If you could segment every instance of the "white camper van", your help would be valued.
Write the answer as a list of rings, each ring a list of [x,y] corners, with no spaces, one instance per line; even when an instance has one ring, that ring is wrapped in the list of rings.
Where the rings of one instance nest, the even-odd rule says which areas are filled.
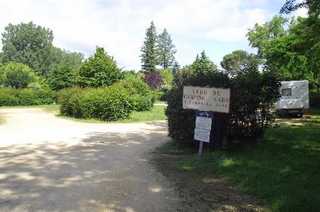
[[[291,115],[289,114],[295,115],[299,117],[303,117],[304,110],[309,109],[309,84],[307,80],[304,80],[300,81],[283,81],[281,82],[280,93],[281,97],[280,98],[276,104],[276,109],[278,114],[283,116],[284,115]]]

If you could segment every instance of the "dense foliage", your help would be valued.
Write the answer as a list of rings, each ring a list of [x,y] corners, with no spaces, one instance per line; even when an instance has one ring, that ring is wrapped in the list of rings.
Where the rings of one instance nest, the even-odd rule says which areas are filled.
[[[37,89],[29,88],[23,89],[1,88],[0,89],[0,106],[22,106],[37,105],[41,105],[50,104],[54,103],[55,97],[54,93],[52,91],[44,89]]]
[[[47,75],[49,70],[48,69],[51,61],[50,58],[51,51],[53,38],[53,34],[51,30],[34,24],[32,22],[28,23],[23,23],[15,25],[11,24],[7,26],[2,34],[3,62],[9,62],[13,61],[18,63],[22,63],[27,65],[36,71],[39,75]]]
[[[60,110],[63,115],[69,116],[77,118],[92,118],[109,121],[113,121],[121,119],[127,118],[132,110],[129,100],[129,96],[126,90],[118,86],[111,86],[106,88],[89,88],[85,89],[77,88],[66,89],[59,92],[58,97],[58,103],[61,104]]]
[[[261,25],[256,24],[254,28],[249,31],[248,36],[251,46],[258,49],[258,56],[269,68],[279,72],[282,80],[300,80],[305,79],[310,81],[311,90],[316,90],[320,94],[320,41],[319,36],[320,30],[320,20],[319,16],[313,16],[314,13],[309,11],[309,17],[305,18],[298,18],[290,21],[284,17],[278,16],[274,17],[272,20]]]
[[[215,132],[211,134],[215,136],[220,133],[218,142],[215,138],[217,146],[223,140],[234,141],[245,140],[249,138],[256,138],[262,135],[264,128],[271,123],[272,119],[270,109],[278,97],[278,90],[280,85],[275,74],[269,71],[260,72],[256,65],[246,64],[243,69],[244,71],[240,73],[235,77],[231,78],[226,74],[216,69],[214,64],[203,54],[202,58],[197,58],[195,62],[191,65],[186,67],[177,73],[174,81],[174,85],[168,96],[168,105],[167,112],[169,127],[169,135],[176,140],[180,142],[191,142],[193,139],[193,134],[195,119],[195,111],[182,109],[183,86],[195,86],[225,88],[231,88],[231,99],[230,114],[215,113],[215,118],[217,124],[212,125],[220,128],[214,128]]]
[[[98,47],[94,55],[86,60],[80,68],[79,73],[79,77],[78,82],[81,87],[99,87],[110,86],[115,82],[121,79],[123,76],[114,59],[106,53],[104,49]]]
[[[92,118],[110,121],[127,118],[132,111],[144,111],[149,110],[152,108],[154,101],[152,92],[148,86],[143,80],[134,75],[127,75],[124,79],[108,87],[102,88],[74,88],[61,90],[58,94],[58,103],[61,104],[61,114],[77,118]]]
[[[129,95],[129,101],[131,105],[133,110],[138,111],[144,111],[151,110],[153,106],[154,100],[154,98],[153,93],[148,85],[140,78],[137,75],[133,74],[131,75],[127,75],[124,80],[119,81],[119,82],[115,84],[120,87],[125,89]]]
[[[49,85],[51,89],[55,90],[59,90],[61,89],[75,86],[77,83],[77,78],[79,69],[82,63],[83,57],[83,55],[79,53],[73,52],[69,52],[62,50],[58,48],[53,48],[52,51],[52,63],[49,68],[49,73],[47,79]]]
[[[35,83],[39,80],[35,73],[31,68],[26,65],[19,63],[11,62],[4,65],[0,66],[0,84],[4,87],[14,88],[18,89],[23,88],[27,88],[31,83]]]

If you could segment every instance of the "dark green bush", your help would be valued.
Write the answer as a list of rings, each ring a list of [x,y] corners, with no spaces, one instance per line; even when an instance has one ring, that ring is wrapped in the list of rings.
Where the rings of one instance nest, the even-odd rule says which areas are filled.
[[[68,89],[64,89],[58,92],[57,97],[57,103],[61,105],[60,108],[60,112],[65,115],[78,118],[82,117],[82,113],[80,107],[80,99],[83,94],[85,90],[86,89],[76,88],[72,88]]]
[[[245,71],[234,78],[230,78],[225,74],[216,70],[202,71],[196,71],[191,65],[177,73],[174,81],[174,85],[167,98],[168,104],[166,113],[168,117],[169,135],[177,141],[189,143],[193,141],[193,136],[195,120],[195,111],[182,109],[183,89],[184,86],[217,87],[215,88],[231,88],[230,114],[214,113],[215,121],[213,124],[215,131],[210,134],[214,137],[210,138],[215,140],[214,145],[221,145],[221,141],[224,139],[227,141],[245,141],[258,138],[262,135],[264,128],[270,124],[272,120],[272,116],[270,109],[279,96],[278,91],[280,84],[276,76],[273,72],[267,71],[260,72],[255,67],[247,67]],[[219,136],[219,140],[218,138],[213,136]]]
[[[58,101],[61,105],[60,111],[64,115],[79,118],[92,118],[104,120],[111,121],[127,118],[132,110],[132,107],[129,100],[129,95],[127,91],[123,88],[119,87],[118,85],[114,85],[106,88],[93,88],[85,89],[75,88],[63,90],[58,94]]]
[[[54,94],[53,92],[49,90],[39,89],[19,89],[5,88],[1,88],[0,91],[0,106],[17,106],[40,105],[50,104],[54,103]]]
[[[0,106],[14,106],[19,105],[19,99],[17,98],[15,89],[5,88],[1,88],[0,91]]]
[[[315,93],[311,93],[310,96],[310,105],[311,107],[320,108],[320,94]]]
[[[219,72],[213,71],[206,72],[196,73],[190,68],[185,68],[176,74],[173,87],[168,94],[167,98],[168,106],[166,112],[167,117],[168,115],[169,136],[170,136],[179,142],[185,142],[190,143],[193,139],[194,126],[195,120],[195,110],[185,110],[182,108],[183,90],[183,86],[199,86],[214,87],[225,88],[230,86],[230,81],[227,75]]]
[[[146,111],[151,110],[151,109],[153,105],[153,100],[152,96],[143,96],[136,94],[135,95],[131,95],[129,98],[130,103],[135,111]]]
[[[130,75],[125,78],[125,79],[120,81],[113,86],[117,86],[126,90],[129,96],[129,101],[135,111],[147,111],[152,109],[155,99],[153,95],[153,93],[149,86],[140,78],[136,76]]]

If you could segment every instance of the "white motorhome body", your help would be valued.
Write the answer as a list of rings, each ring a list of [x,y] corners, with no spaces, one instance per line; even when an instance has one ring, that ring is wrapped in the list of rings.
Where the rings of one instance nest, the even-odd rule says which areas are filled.
[[[306,109],[309,109],[309,84],[307,80],[302,80],[300,81],[283,81],[281,82],[280,93],[281,97],[280,98],[276,104],[276,108],[279,113],[288,113],[300,115],[303,115],[303,111]]]

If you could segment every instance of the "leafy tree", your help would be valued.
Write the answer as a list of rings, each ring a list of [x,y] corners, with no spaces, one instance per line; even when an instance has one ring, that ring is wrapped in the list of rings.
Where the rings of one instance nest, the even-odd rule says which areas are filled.
[[[247,34],[248,39],[251,46],[258,49],[258,55],[262,58],[266,57],[266,54],[268,54],[268,50],[271,48],[270,43],[272,41],[278,38],[286,35],[287,33],[285,29],[285,24],[289,21],[283,17],[279,16],[275,16],[270,22],[267,22],[261,25],[257,24],[255,24],[254,28],[249,30]]]
[[[312,86],[317,86],[320,93],[320,62],[319,58],[320,46],[320,39],[314,32],[318,31],[320,34],[320,24],[318,29],[311,30],[310,26],[313,26],[309,23],[314,19],[304,18],[299,18],[289,22],[284,17],[274,17],[271,21],[261,25],[257,25],[249,31],[248,38],[252,47],[258,48],[258,54],[259,58],[265,60],[265,64],[269,69],[278,71],[281,75],[281,79],[290,80],[306,79],[310,81]]]
[[[223,61],[221,63],[222,68],[224,68],[225,69],[227,74],[231,77],[235,77],[236,76],[241,72],[245,71],[247,66],[250,64],[255,65],[257,68],[258,66],[258,61],[255,55],[253,54],[249,54],[248,52],[241,50],[237,50],[235,51],[234,51],[230,54],[228,54],[223,57]]]
[[[307,67],[307,59],[305,55],[296,49],[300,48],[298,44],[300,39],[300,38],[291,32],[296,25],[295,21],[288,23],[288,20],[282,17],[276,16],[271,21],[261,25],[256,24],[254,28],[250,30],[248,34],[248,38],[252,47],[258,48],[258,58],[265,60],[265,64],[270,68],[268,69],[276,70],[280,73],[283,79],[303,79],[308,77],[308,73],[310,72]]]
[[[120,70],[117,65],[115,60],[105,52],[104,48],[97,47],[95,54],[86,60],[81,66],[79,72],[79,78],[78,82],[81,87],[100,87],[109,86],[115,82],[122,78],[121,68]]]
[[[209,72],[215,72],[217,71],[217,67],[207,56],[205,52],[206,51],[201,52],[200,57],[199,58],[198,54],[195,60],[191,65],[191,66],[195,73],[196,72],[202,73]]]
[[[143,70],[148,72],[152,72],[156,70],[156,66],[158,63],[158,56],[157,41],[157,37],[156,28],[153,21],[152,20],[150,27],[147,29],[144,44],[141,50],[142,54],[141,55],[142,68]]]
[[[62,50],[58,48],[54,48],[54,55],[53,53],[55,59],[50,67],[50,71],[48,77],[48,83],[51,88],[55,90],[59,90],[65,88],[72,87],[76,85],[76,81],[78,72],[82,62],[83,58],[82,54],[73,52],[69,52]]]
[[[12,62],[10,62],[0,67],[0,73],[2,80],[1,79],[3,86],[8,87],[19,89],[21,88],[25,88],[32,83],[37,81],[38,79],[36,75],[32,69],[26,65],[18,63]]]
[[[298,9],[303,7],[308,9],[308,18],[299,18],[297,23],[292,30],[292,34],[297,38],[294,47],[296,52],[301,55],[304,55],[306,59],[306,67],[310,70],[311,80],[313,84],[317,86],[318,90],[318,94],[320,94],[320,62],[319,58],[320,48],[320,36],[319,38],[320,30],[320,0],[305,0],[301,1],[293,0],[287,0],[279,12],[283,13],[288,14]]]
[[[308,8],[309,10],[309,14],[319,14],[320,10],[320,1],[318,0],[306,0],[302,1],[292,0],[286,0],[285,4],[283,6],[280,11],[282,13],[288,14],[300,8]]]
[[[164,69],[168,69],[166,68],[172,67],[175,61],[175,56],[174,56],[176,52],[175,46],[172,42],[171,36],[169,34],[165,28],[162,33],[158,36],[158,50],[159,58],[158,56],[159,62],[159,63],[163,68]]]
[[[50,62],[50,56],[52,45],[53,38],[53,34],[51,30],[34,24],[31,22],[27,23],[23,23],[15,25],[11,24],[7,26],[2,34],[3,54],[3,61],[6,62],[14,61],[14,62],[26,64],[33,69],[38,73],[42,75],[47,75]]]

